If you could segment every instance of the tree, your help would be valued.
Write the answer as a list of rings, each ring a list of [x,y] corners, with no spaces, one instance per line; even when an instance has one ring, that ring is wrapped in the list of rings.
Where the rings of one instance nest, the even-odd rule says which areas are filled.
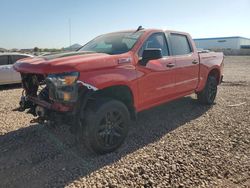
[[[39,52],[39,48],[37,47],[36,47],[32,50],[35,52]]]

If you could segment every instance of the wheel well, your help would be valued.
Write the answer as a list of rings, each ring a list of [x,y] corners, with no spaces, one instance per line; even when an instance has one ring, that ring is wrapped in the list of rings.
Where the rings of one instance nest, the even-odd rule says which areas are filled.
[[[130,113],[132,119],[135,120],[136,118],[136,112],[134,106],[134,100],[133,95],[131,90],[128,86],[124,86],[120,85],[121,86],[113,86],[102,89],[97,91],[93,93],[94,98],[100,98],[104,97],[111,98],[118,100],[124,103],[127,107]]]
[[[213,69],[209,72],[208,76],[213,76],[216,78],[218,85],[220,82],[220,71],[217,69]]]

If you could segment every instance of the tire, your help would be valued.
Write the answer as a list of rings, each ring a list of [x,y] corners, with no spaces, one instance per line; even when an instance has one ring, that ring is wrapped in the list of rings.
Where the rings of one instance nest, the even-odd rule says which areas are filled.
[[[47,102],[51,103],[51,100],[49,98],[49,90],[47,86],[43,88],[38,95],[38,98],[41,100],[43,100]],[[52,121],[50,120],[45,123],[44,124],[47,128],[51,129],[55,129],[59,124],[55,121]],[[47,115],[47,112],[46,113]]]
[[[209,105],[213,104],[216,97],[217,91],[217,84],[218,86],[216,78],[213,76],[208,76],[208,77],[205,88],[199,93],[197,95],[198,101],[202,104]]]
[[[46,87],[42,89],[38,95],[38,98],[45,101],[50,102],[49,95],[49,90],[47,86]]]
[[[126,106],[121,102],[116,100],[110,99],[105,99],[97,100],[94,104],[90,105],[86,111],[86,115],[85,117],[83,134],[87,147],[93,151],[98,154],[102,154],[109,153],[117,149],[124,141],[127,135],[128,131],[128,127],[130,119],[128,110]]]

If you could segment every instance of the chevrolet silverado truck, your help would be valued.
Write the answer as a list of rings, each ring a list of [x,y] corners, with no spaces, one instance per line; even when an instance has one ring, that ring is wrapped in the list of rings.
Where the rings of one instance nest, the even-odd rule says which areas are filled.
[[[84,139],[86,144],[95,152],[101,154],[111,152],[118,148],[124,141],[128,132],[130,120],[136,120],[137,113],[153,107],[191,94],[196,92],[198,101],[202,104],[209,105],[213,104],[217,91],[217,86],[221,83],[223,75],[223,61],[224,57],[222,53],[208,52],[198,52],[194,42],[188,33],[174,31],[153,29],[144,29],[140,26],[138,29],[111,33],[102,35],[92,40],[75,52],[70,52],[23,59],[15,63],[14,68],[21,74],[24,91],[21,97],[19,110],[34,114],[36,122],[53,125],[68,124],[72,132],[76,134],[78,140]]]

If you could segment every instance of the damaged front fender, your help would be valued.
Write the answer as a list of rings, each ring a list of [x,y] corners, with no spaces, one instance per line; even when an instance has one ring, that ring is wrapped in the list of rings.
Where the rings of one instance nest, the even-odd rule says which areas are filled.
[[[79,83],[91,90],[96,91],[98,90],[98,88],[92,85],[79,80],[76,82]]]

